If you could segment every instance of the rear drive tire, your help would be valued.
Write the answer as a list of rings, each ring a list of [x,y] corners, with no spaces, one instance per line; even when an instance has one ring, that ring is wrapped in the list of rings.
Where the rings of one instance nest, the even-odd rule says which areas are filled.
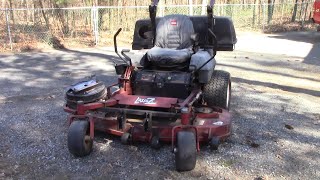
[[[175,159],[176,167],[177,171],[189,171],[195,168],[196,162],[196,138],[194,133],[190,131],[181,131],[177,133],[177,142],[176,146]]]
[[[87,121],[73,121],[70,126],[68,132],[68,146],[69,152],[77,157],[82,157],[87,155],[91,153],[92,150],[93,140],[90,136],[89,131],[89,122]]]
[[[229,110],[230,101],[231,93],[231,82],[230,73],[223,71],[219,70],[215,70],[213,73],[211,78],[209,82],[205,85],[203,89],[204,93],[203,92],[204,100],[208,106],[216,106],[225,109]]]

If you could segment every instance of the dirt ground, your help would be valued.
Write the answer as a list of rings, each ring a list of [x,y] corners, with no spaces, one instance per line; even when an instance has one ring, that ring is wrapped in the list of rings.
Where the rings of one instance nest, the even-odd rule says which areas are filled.
[[[231,111],[233,123],[233,133],[229,140],[221,146],[218,152],[211,152],[206,145],[198,155],[196,168],[189,172],[180,173],[175,171],[174,156],[170,151],[170,146],[166,145],[158,151],[152,149],[146,144],[135,144],[131,146],[122,145],[117,137],[99,134],[95,140],[93,153],[84,158],[75,158],[68,152],[66,142],[67,127],[66,120],[67,115],[62,108],[64,101],[64,92],[69,85],[85,77],[94,74],[108,85],[117,79],[112,64],[112,60],[118,60],[110,48],[80,49],[59,51],[55,50],[17,54],[0,54],[0,139],[0,179],[320,179],[320,102],[320,34],[313,32],[294,32],[270,35],[254,33],[239,33],[238,38],[238,43],[234,52],[218,52],[216,69],[224,69],[231,73],[233,81]]]

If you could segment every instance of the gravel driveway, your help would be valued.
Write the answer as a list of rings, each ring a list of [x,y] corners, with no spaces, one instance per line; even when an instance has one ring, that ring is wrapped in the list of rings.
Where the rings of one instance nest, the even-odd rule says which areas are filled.
[[[68,152],[66,142],[67,127],[66,120],[66,114],[62,109],[64,102],[64,90],[71,84],[86,76],[96,74],[98,78],[108,84],[116,80],[111,59],[117,59],[109,48],[38,52],[15,54],[0,54],[0,135],[1,139],[0,150],[0,179],[106,179],[174,179],[320,179],[320,102],[320,35],[313,33],[293,33],[269,35],[242,33],[239,37],[239,41],[236,52],[220,52],[217,56],[217,68],[229,71],[233,78],[233,90],[231,108],[231,112],[233,116],[233,133],[230,139],[222,145],[218,152],[211,152],[205,145],[198,155],[197,166],[193,171],[180,173],[175,171],[174,158],[168,145],[157,151],[152,149],[147,144],[136,144],[132,146],[121,145],[119,138],[102,134],[98,134],[95,140],[93,153],[87,157],[79,159],[74,157]]]

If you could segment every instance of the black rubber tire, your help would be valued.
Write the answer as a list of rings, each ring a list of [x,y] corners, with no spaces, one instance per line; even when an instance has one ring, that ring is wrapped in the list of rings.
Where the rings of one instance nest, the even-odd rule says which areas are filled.
[[[91,153],[92,150],[93,140],[90,136],[89,133],[89,122],[87,121],[73,121],[70,126],[68,132],[68,136],[67,140],[68,144],[68,148],[70,153],[77,157],[82,157],[87,155]]]
[[[212,139],[210,141],[210,149],[215,151],[219,149],[218,148],[221,142],[219,137],[212,137]]]
[[[204,84],[203,93],[204,101],[206,102],[208,106],[214,106],[229,110],[230,101],[231,95],[231,82],[230,73],[223,71],[219,70],[215,70],[213,73],[211,78],[209,82],[205,86]]]
[[[175,159],[176,167],[177,171],[189,171],[195,168],[196,162],[196,152],[197,154],[196,145],[196,138],[194,133],[190,131],[179,131],[177,134],[176,150],[175,155]]]
[[[130,141],[131,135],[130,133],[124,133],[121,137],[121,143],[125,145],[128,145]]]
[[[151,139],[151,140],[150,144],[152,148],[157,150],[161,148],[161,145],[160,140],[158,136],[153,136]]]

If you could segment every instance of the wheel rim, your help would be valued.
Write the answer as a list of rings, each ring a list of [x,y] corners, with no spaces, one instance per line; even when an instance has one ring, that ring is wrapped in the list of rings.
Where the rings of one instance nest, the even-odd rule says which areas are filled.
[[[86,146],[90,145],[91,141],[91,137],[88,135],[87,134],[84,138],[84,143]]]
[[[227,91],[226,104],[226,108],[229,109],[230,97],[230,82],[229,82],[227,87]]]

